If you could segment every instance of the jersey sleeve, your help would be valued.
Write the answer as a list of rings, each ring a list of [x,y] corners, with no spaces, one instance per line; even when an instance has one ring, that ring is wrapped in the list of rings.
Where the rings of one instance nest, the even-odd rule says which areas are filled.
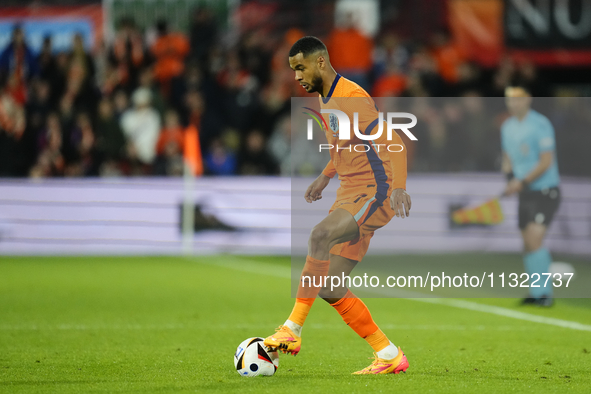
[[[321,173],[330,178],[333,178],[336,174],[337,173],[335,168],[332,162],[332,160],[330,160],[327,164],[325,168]]]
[[[544,119],[541,123],[538,130],[538,138],[537,142],[538,146],[540,152],[544,152],[551,151],[555,150],[555,134],[554,129],[551,123],[548,119]]]

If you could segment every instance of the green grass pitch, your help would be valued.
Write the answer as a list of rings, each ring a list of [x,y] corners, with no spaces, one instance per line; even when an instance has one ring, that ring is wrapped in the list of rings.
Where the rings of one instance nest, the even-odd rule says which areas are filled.
[[[289,258],[213,256],[192,258],[168,257],[0,257],[0,393],[293,393],[446,393],[565,392],[590,393],[591,386],[591,332],[520,320],[477,311],[404,299],[365,299],[375,320],[396,344],[403,347],[411,366],[406,374],[378,376],[352,376],[351,372],[369,365],[372,349],[344,324],[336,312],[321,300],[317,301],[304,328],[302,350],[296,358],[280,354],[280,366],[274,377],[243,378],[234,371],[233,354],[237,345],[246,337],[268,335],[285,320],[293,305],[289,287]],[[591,307],[588,300],[558,300],[553,309],[521,308],[514,299],[476,300],[471,301],[591,325]],[[442,256],[462,260],[463,255]],[[421,256],[408,256],[409,262]]]

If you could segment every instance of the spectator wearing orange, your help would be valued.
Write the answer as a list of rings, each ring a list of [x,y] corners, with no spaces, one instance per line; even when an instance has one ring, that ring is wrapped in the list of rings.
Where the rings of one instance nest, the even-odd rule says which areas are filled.
[[[355,26],[353,15],[350,13],[345,16],[342,28],[335,28],[331,33],[328,39],[327,45],[330,56],[330,61],[334,68],[338,70],[341,75],[356,82],[365,89],[369,90],[368,74],[372,66],[372,60],[373,42],[370,38],[363,35]]]
[[[184,140],[183,129],[180,123],[178,113],[172,109],[166,110],[164,128],[161,130],[156,149],[158,155],[163,154],[168,144],[173,143],[178,145],[179,151],[183,151]]]
[[[169,83],[172,78],[179,76],[184,72],[184,61],[190,50],[189,42],[186,36],[181,33],[168,31],[168,25],[166,21],[160,20],[157,24],[157,31],[158,37],[150,49],[155,59],[154,72],[156,79],[160,82],[166,96],[168,96],[169,87]]]
[[[441,31],[433,35],[432,42],[432,54],[437,64],[439,75],[449,84],[454,84],[458,82],[459,76],[459,67],[464,63],[465,59],[460,50],[450,38],[446,31]]]
[[[165,126],[162,130],[157,145],[157,151],[158,155],[154,163],[153,174],[161,176],[179,176],[183,175],[184,169],[184,159],[183,154],[184,138],[183,131],[179,123],[178,115],[173,109],[166,111],[165,122]]]
[[[399,69],[393,64],[391,63],[387,65],[385,74],[378,78],[374,85],[373,92],[373,97],[385,97],[400,96],[407,86],[407,79],[406,75],[399,71]]]

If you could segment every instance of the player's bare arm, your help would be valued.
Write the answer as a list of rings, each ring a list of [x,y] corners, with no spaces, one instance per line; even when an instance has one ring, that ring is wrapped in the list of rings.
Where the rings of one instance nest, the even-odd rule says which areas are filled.
[[[322,192],[328,184],[331,178],[321,173],[310,185],[307,189],[304,196],[305,200],[309,203],[322,199]]]
[[[402,217],[400,218],[408,217],[410,212],[411,206],[411,198],[409,194],[402,188],[398,188],[393,190],[390,197],[390,206],[395,212],[397,217]]]

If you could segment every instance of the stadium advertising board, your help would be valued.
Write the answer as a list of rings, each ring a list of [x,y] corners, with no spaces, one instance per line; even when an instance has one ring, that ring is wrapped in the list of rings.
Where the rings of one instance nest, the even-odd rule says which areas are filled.
[[[591,2],[583,0],[547,0],[543,1],[523,0],[494,0],[476,1],[450,0],[448,5],[450,28],[458,44],[467,56],[483,65],[494,66],[507,54],[545,65],[561,65],[565,66],[588,65],[591,61]]]

